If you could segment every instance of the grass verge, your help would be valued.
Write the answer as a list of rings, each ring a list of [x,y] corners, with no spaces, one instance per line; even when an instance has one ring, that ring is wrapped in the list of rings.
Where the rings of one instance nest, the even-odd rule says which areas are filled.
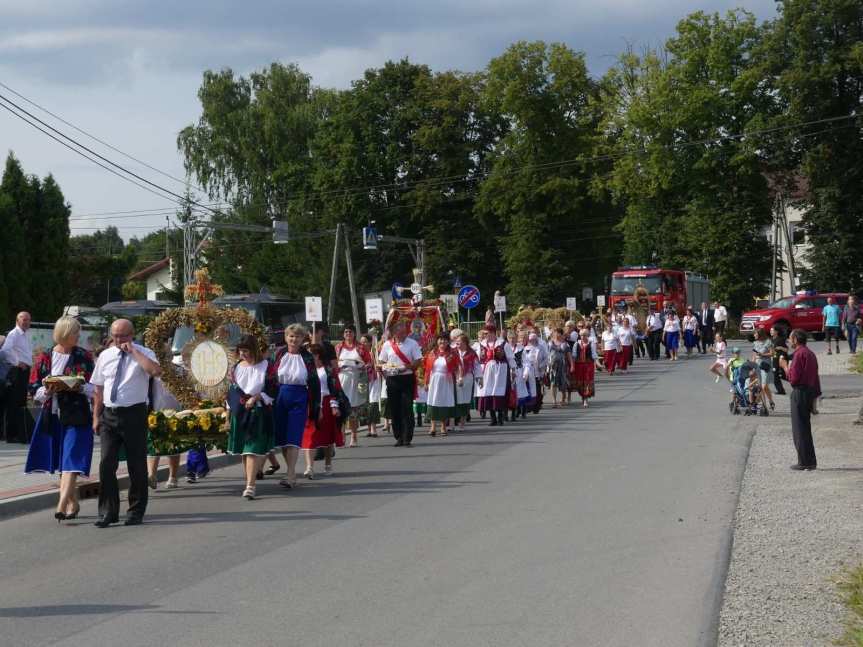
[[[854,356],[852,364],[852,369],[858,373],[863,374],[863,353],[859,353]]]
[[[863,647],[863,564],[847,573],[838,583],[838,587],[841,593],[842,600],[847,610],[847,616],[845,620],[845,631],[843,636],[835,643],[843,647]]]

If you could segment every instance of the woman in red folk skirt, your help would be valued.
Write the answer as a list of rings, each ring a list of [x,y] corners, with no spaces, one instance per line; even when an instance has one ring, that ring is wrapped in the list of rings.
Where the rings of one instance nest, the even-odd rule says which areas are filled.
[[[587,408],[589,399],[595,395],[595,366],[596,360],[592,343],[589,338],[589,333],[586,329],[581,331],[578,341],[573,349],[574,369],[574,385],[582,399],[582,407]]]
[[[622,324],[618,331],[618,336],[620,344],[618,352],[618,368],[623,371],[627,370],[632,361],[633,355],[633,347],[635,340],[635,334],[628,319],[623,319]]]
[[[335,446],[344,447],[343,423],[350,411],[349,404],[343,393],[338,379],[323,356],[325,351],[322,345],[314,344],[309,349],[314,358],[320,384],[321,392],[320,408],[316,416],[308,416],[301,445],[305,455],[306,467],[304,474],[309,480],[314,478],[314,456],[318,449],[324,449],[324,473],[329,476],[333,475],[332,461]],[[347,413],[340,408],[340,401],[347,407]]]
[[[613,330],[610,320],[606,325],[605,330],[602,334],[601,339],[603,354],[603,363],[608,373],[613,375],[618,361],[618,352],[620,348],[620,344],[618,336]]]

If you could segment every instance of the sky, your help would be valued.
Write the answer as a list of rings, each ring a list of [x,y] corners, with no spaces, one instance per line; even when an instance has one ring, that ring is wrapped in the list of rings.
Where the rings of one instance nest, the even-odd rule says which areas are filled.
[[[525,40],[560,42],[585,53],[590,72],[600,76],[626,47],[659,46],[672,35],[678,20],[696,10],[723,12],[741,6],[763,20],[775,16],[775,0],[648,0],[475,0],[468,2],[453,0],[372,0],[297,2],[289,0],[149,0],[0,0],[0,83],[118,149],[182,181],[186,174],[176,146],[177,133],[200,116],[196,93],[204,70],[230,68],[243,75],[276,61],[298,64],[318,86],[346,88],[367,69],[405,57],[438,70],[478,71],[514,41]],[[42,176],[52,173],[72,206],[72,235],[90,233],[109,224],[117,226],[125,239],[162,227],[174,203],[127,182],[85,160],[7,112],[0,109],[0,154],[13,150],[27,172]],[[0,93],[60,130],[151,181],[182,194],[184,185],[88,139],[0,86]],[[149,212],[130,215],[115,213],[135,210]]]

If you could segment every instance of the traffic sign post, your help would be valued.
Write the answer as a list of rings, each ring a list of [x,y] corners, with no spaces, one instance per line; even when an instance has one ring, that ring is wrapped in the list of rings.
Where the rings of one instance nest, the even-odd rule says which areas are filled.
[[[306,321],[312,322],[313,336],[314,336],[316,329],[316,322],[323,322],[322,309],[322,298],[315,296],[307,296],[305,299]]]
[[[475,285],[467,284],[460,288],[457,298],[458,306],[466,309],[467,313],[467,323],[470,324],[470,311],[479,305],[481,296],[479,289]]]

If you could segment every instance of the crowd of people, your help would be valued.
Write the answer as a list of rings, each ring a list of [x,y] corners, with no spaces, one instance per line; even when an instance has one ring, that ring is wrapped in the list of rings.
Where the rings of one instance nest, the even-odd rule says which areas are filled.
[[[727,315],[723,306],[703,304],[697,309],[689,306],[681,318],[672,306],[661,312],[652,307],[640,319],[632,309],[608,310],[549,330],[526,321],[508,330],[489,322],[474,338],[452,325],[425,352],[402,320],[394,322],[379,340],[346,325],[341,342],[330,344],[322,327],[312,334],[300,323],[287,327],[283,346],[267,357],[255,337],[245,336],[236,343],[237,362],[230,372],[230,384],[224,404],[230,420],[226,452],[241,457],[245,485],[241,496],[255,500],[257,481],[280,472],[284,462],[283,488],[296,488],[298,455],[303,452],[305,478],[316,479],[315,462],[323,461],[323,476],[333,475],[335,448],[358,447],[361,428],[369,438],[391,433],[396,447],[412,447],[415,432],[427,425],[428,437],[442,437],[463,429],[473,417],[500,427],[539,413],[546,402],[553,408],[567,407],[576,396],[584,409],[596,394],[596,371],[627,372],[637,358],[660,360],[663,345],[667,360],[678,361],[681,342],[686,355],[716,353],[710,368],[718,383],[740,360],[740,348],[728,349],[724,334]],[[157,470],[161,459],[148,438],[148,414],[154,410],[177,410],[180,405],[159,378],[163,371],[186,371],[179,355],[170,366],[160,367],[152,350],[135,343],[133,323],[123,319],[113,322],[109,341],[96,358],[79,346],[80,324],[73,317],[62,316],[54,326],[54,345],[34,359],[26,333],[31,317],[22,312],[1,349],[12,370],[4,420],[7,439],[30,395],[42,408],[31,439],[25,471],[62,473],[56,520],[74,519],[78,516],[77,477],[90,474],[95,434],[101,437],[99,516],[96,525],[103,528],[120,521],[119,494],[116,472],[122,456],[127,462],[130,484],[126,526],[142,523],[148,500],[148,489],[158,488]],[[752,349],[753,375],[772,410],[774,393],[784,395],[783,378],[788,378],[788,343],[779,329],[758,332]],[[187,452],[187,482],[194,483],[210,471],[204,447]],[[167,489],[178,488],[180,455],[169,455]],[[804,398],[814,413],[817,387]],[[814,464],[814,449],[802,456],[800,465]],[[794,333],[792,347],[805,347],[805,336]],[[74,379],[70,386],[53,380],[59,376]]]

